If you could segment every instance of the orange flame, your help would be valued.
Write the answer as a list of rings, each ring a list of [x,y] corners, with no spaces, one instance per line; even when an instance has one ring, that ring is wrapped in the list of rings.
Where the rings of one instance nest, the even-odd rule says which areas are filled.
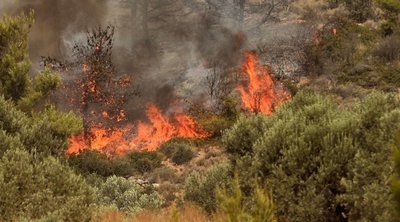
[[[269,115],[271,115],[275,107],[280,104],[284,101],[291,97],[283,88],[279,89],[275,84],[266,67],[258,64],[258,56],[254,53],[246,53],[246,60],[243,66],[243,72],[248,79],[248,86],[240,85],[237,87],[241,95],[242,103],[245,109],[258,113],[260,112]]]
[[[175,137],[190,138],[205,138],[209,136],[209,133],[201,129],[197,123],[190,117],[184,113],[180,113],[173,115],[173,118],[169,118],[163,114],[159,108],[152,104],[149,104],[146,113],[150,123],[139,122],[136,128],[136,135],[134,135],[134,129],[130,126],[123,128],[112,129],[108,130],[101,127],[95,127],[90,129],[91,138],[90,136],[89,146],[87,139],[86,141],[82,132],[80,135],[75,136],[70,139],[70,146],[66,154],[78,153],[83,150],[88,149],[118,154],[123,154],[132,151],[139,151],[143,150],[150,151],[154,151],[163,143]]]

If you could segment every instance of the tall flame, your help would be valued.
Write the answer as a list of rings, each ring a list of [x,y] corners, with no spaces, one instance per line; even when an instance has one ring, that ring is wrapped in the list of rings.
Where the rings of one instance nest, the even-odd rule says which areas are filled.
[[[115,127],[111,128],[107,125],[98,124],[87,128],[84,132],[71,138],[67,154],[78,153],[87,149],[100,151],[118,155],[133,151],[154,151],[163,143],[175,137],[188,138],[205,138],[211,135],[202,129],[193,118],[187,115],[181,110],[177,109],[176,113],[171,115],[165,115],[155,104],[148,104],[146,113],[148,120],[147,122],[139,122],[136,126],[130,125],[123,127]],[[259,64],[257,55],[253,53],[247,53],[243,69],[244,76],[248,79],[248,84],[242,84],[238,86],[244,108],[253,112],[270,115],[276,106],[287,100],[290,96],[281,85],[275,84],[266,67]],[[83,88],[87,89],[96,96],[100,98],[95,101],[105,102],[106,107],[118,107],[118,100],[116,96],[111,96],[109,100],[103,100],[98,91],[96,81],[89,81]],[[124,110],[120,109],[114,111],[106,110],[98,113],[99,116],[116,123],[126,120]],[[115,84],[122,86],[129,85],[130,80],[123,79]],[[84,71],[90,68],[87,66],[83,66]]]
[[[254,53],[246,53],[246,58],[245,62],[243,66],[243,72],[248,79],[248,85],[239,85],[238,89],[241,95],[242,103],[244,108],[253,112],[260,113],[260,112],[268,115],[272,114],[274,108],[281,103],[291,97],[282,87],[278,88],[275,84],[266,67],[259,64],[257,55]]]
[[[153,104],[149,104],[146,113],[150,123],[139,122],[136,127],[128,126],[124,128],[110,129],[108,130],[101,127],[94,127],[90,129],[91,138],[90,139],[90,144],[84,139],[84,135],[82,134],[75,136],[70,139],[70,146],[67,152],[68,154],[77,153],[85,149],[89,149],[118,154],[123,154],[130,151],[142,151],[140,150],[152,151],[156,150],[161,144],[175,137],[188,138],[205,138],[209,136],[209,133],[201,129],[197,123],[189,116],[180,112],[174,115],[170,118],[164,115],[160,109]],[[136,128],[136,133],[134,132]]]

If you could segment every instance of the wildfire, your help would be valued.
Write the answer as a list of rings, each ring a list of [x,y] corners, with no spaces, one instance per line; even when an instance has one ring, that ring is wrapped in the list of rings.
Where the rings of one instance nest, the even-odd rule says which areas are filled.
[[[132,151],[154,151],[162,144],[175,137],[188,138],[206,138],[211,135],[202,129],[195,120],[183,112],[178,106],[174,107],[175,113],[167,115],[154,104],[148,104],[146,114],[148,121],[143,121],[139,122],[135,125],[126,123],[126,117],[125,112],[122,108],[128,96],[123,94],[119,94],[119,89],[123,89],[129,86],[132,80],[129,76],[125,76],[117,80],[111,80],[106,83],[101,78],[97,78],[98,72],[93,71],[89,65],[83,65],[82,68],[87,78],[80,82],[81,94],[81,109],[84,119],[84,129],[82,133],[70,138],[70,145],[66,154],[78,153],[84,150],[96,150],[107,153],[117,155],[123,154]],[[248,80],[248,84],[238,86],[244,108],[257,113],[272,114],[274,108],[290,97],[283,87],[275,84],[266,67],[259,64],[256,54],[247,52],[245,64],[243,66],[243,72]]]
[[[241,95],[242,103],[245,109],[258,113],[260,112],[268,115],[272,114],[274,108],[291,97],[282,87],[277,87],[269,73],[269,71],[266,67],[259,64],[257,55],[254,53],[246,53],[246,60],[243,66],[243,72],[248,79],[248,85],[239,85],[238,89]]]
[[[98,151],[119,154],[123,154],[130,151],[140,151],[144,150],[149,151],[154,151],[163,143],[175,137],[188,138],[205,138],[209,136],[209,133],[201,129],[197,123],[189,116],[180,112],[170,117],[164,115],[160,109],[153,104],[149,104],[146,112],[149,122],[150,123],[139,122],[136,127],[128,126],[121,128],[107,130],[100,126],[89,129],[90,134],[90,138],[85,138],[83,133],[70,139],[70,146],[67,152],[68,154],[77,153],[85,149],[98,150]]]

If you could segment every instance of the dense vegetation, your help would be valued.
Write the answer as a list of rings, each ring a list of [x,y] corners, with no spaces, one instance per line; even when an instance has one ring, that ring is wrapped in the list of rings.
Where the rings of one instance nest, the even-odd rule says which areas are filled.
[[[201,113],[195,116],[206,129],[213,133],[213,137],[199,141],[175,139],[162,145],[157,152],[134,152],[115,157],[96,151],[85,151],[67,156],[66,152],[70,137],[82,130],[82,119],[74,113],[61,112],[53,105],[49,95],[61,86],[62,81],[58,73],[47,67],[32,77],[28,49],[28,36],[34,21],[34,13],[2,18],[0,27],[0,221],[117,221],[132,217],[133,222],[144,212],[162,216],[164,221],[185,221],[191,212],[203,221],[252,222],[295,221],[335,222],[340,221],[400,221],[400,98],[398,94],[400,83],[400,2],[395,0],[357,1],[338,0],[314,1],[303,0],[295,2],[295,8],[311,26],[321,21],[324,25],[316,30],[317,38],[305,45],[306,56],[304,77],[310,80],[307,84],[293,84],[294,79],[284,79],[293,94],[290,100],[276,108],[270,116],[239,111],[231,94],[222,99],[224,102],[215,113]],[[323,82],[324,78],[329,79],[329,87]]]
[[[230,130],[225,135],[224,140],[242,179],[242,186],[247,190],[254,190],[251,178],[261,178],[269,187],[273,191],[277,208],[277,214],[280,220],[303,221],[310,219],[314,221],[341,221],[347,218],[352,221],[394,221],[396,217],[393,209],[390,178],[393,174],[392,159],[392,152],[393,136],[400,123],[400,116],[399,101],[392,95],[383,95],[379,93],[373,93],[351,108],[343,109],[329,99],[324,96],[305,91],[298,94],[271,117],[261,117],[243,118]],[[258,129],[258,133],[254,133],[254,129]]]

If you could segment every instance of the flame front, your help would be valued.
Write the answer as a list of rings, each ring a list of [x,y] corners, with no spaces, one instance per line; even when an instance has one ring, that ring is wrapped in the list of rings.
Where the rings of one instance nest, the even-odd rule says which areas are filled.
[[[159,108],[153,104],[149,104],[146,113],[150,123],[139,122],[136,127],[128,126],[124,128],[110,129],[105,129],[100,126],[91,128],[89,141],[85,140],[83,133],[79,135],[75,136],[70,139],[70,146],[67,152],[68,154],[77,153],[83,150],[87,149],[116,154],[123,154],[132,151],[154,151],[163,143],[175,137],[188,138],[206,138],[210,135],[205,131],[189,116],[183,113],[178,113],[169,118],[163,114]]]
[[[271,77],[267,68],[259,64],[258,63],[258,56],[254,53],[246,53],[246,60],[243,66],[243,72],[248,79],[248,85],[239,85],[238,89],[241,95],[242,103],[244,108],[253,112],[258,113],[263,113],[268,115],[272,114],[274,108],[290,97],[289,93],[286,92],[282,87],[278,88]]]
[[[71,138],[67,154],[78,153],[84,150],[95,150],[118,155],[133,151],[155,151],[163,143],[175,137],[188,138],[206,138],[211,135],[202,129],[195,120],[178,108],[175,114],[166,116],[158,107],[153,104],[148,104],[146,113],[148,120],[147,122],[138,122],[136,126],[130,125],[123,127],[115,127],[123,122],[126,118],[124,110],[119,105],[118,100],[116,95],[104,96],[102,91],[98,89],[98,83],[94,80],[90,79],[87,83],[80,87],[84,89],[82,94],[84,108],[92,100],[99,102],[103,102],[108,109],[106,111],[96,112],[92,114],[101,117],[107,122],[118,123],[105,125],[100,123],[89,125],[82,133]],[[248,80],[248,84],[238,85],[238,91],[240,92],[243,106],[246,110],[258,113],[271,114],[276,106],[290,98],[290,96],[284,89],[282,85],[275,84],[266,67],[259,64],[257,55],[253,53],[247,53],[245,63],[243,66],[243,72]],[[131,80],[124,78],[115,83],[121,87],[128,86]],[[83,71],[91,70],[89,66],[83,65]]]

